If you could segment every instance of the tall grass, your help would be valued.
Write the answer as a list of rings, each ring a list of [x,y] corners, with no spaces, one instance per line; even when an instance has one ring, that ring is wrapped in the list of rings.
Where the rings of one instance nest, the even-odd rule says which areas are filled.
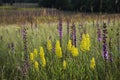
[[[103,57],[102,56],[102,47],[103,43],[98,41],[97,31],[97,20],[89,20],[89,22],[86,18],[84,21],[78,22],[80,21],[75,21],[74,23],[76,27],[76,39],[77,43],[76,47],[78,48],[79,54],[77,57],[73,57],[70,51],[67,50],[68,37],[67,36],[67,24],[65,21],[62,23],[63,27],[62,31],[63,31],[62,41],[62,45],[61,47],[63,56],[60,60],[56,55],[54,50],[56,41],[59,40],[59,34],[57,29],[58,23],[59,22],[53,22],[47,23],[47,21],[43,23],[37,24],[37,27],[33,27],[32,28],[30,24],[26,24],[16,25],[18,24],[10,25],[1,25],[0,28],[0,79],[3,80],[23,80],[23,72],[22,70],[24,62],[24,46],[22,32],[23,27],[25,27],[27,31],[27,41],[28,53],[26,53],[29,58],[30,53],[34,51],[34,49],[37,49],[38,53],[37,59],[36,57],[34,61],[38,61],[39,65],[39,71],[36,71],[34,67],[34,62],[31,63],[29,60],[28,71],[25,80],[119,80],[120,72],[120,65],[119,54],[120,54],[117,47],[118,41],[117,42],[118,36],[116,36],[116,31],[120,26],[120,22],[118,21],[117,20],[115,24],[112,23],[113,19],[111,19],[111,21],[107,26],[108,34],[107,43],[109,43],[111,37],[111,45],[112,45],[111,49],[113,61],[111,62],[107,59],[106,66],[104,65],[105,61]],[[81,35],[82,33],[83,35],[84,31],[90,35],[90,40],[91,46],[89,51],[84,52],[80,50]],[[41,60],[39,55],[41,45],[44,49],[46,62],[46,67],[42,67],[42,65]],[[47,50],[47,41],[50,39],[52,41],[53,49],[50,51]],[[93,56],[95,59],[95,69],[91,69],[90,66],[90,62],[92,58]],[[103,21],[107,24],[107,19],[102,19],[102,21],[98,21],[98,23],[100,26],[101,32],[103,28]],[[65,60],[67,65],[66,69],[63,68],[63,60]],[[72,26],[72,22],[70,22],[69,26]],[[107,72],[105,72],[105,69],[107,69]],[[108,49],[109,51],[109,46]]]

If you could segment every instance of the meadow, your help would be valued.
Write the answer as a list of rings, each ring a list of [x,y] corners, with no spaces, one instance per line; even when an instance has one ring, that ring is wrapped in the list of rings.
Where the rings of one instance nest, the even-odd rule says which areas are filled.
[[[50,14],[42,15],[40,14],[36,16],[37,13],[32,13],[27,16],[28,12],[23,13],[21,12],[16,14],[15,12],[15,15],[11,14],[7,15],[7,13],[3,15],[0,16],[1,17],[0,32],[0,80],[120,80],[120,24],[120,15],[118,14],[105,15],[89,14],[66,14],[66,13],[61,15],[57,14]]]

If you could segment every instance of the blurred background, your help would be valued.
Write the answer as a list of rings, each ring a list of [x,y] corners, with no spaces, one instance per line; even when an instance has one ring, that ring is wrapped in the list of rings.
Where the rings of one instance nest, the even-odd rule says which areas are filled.
[[[40,7],[45,8],[53,8],[66,11],[71,11],[86,12],[92,12],[96,13],[100,12],[103,13],[101,12],[106,13],[120,13],[120,0],[0,0],[0,6],[7,6],[8,9],[8,6],[14,8],[22,8],[20,7],[24,8],[22,7],[27,8],[40,8],[38,7],[42,8]]]

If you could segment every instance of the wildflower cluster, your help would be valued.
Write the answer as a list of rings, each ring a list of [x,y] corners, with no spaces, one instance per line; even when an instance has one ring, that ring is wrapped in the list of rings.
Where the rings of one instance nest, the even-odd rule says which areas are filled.
[[[62,51],[60,46],[60,42],[58,41],[56,41],[55,50],[55,52],[58,58],[62,58]]]
[[[40,47],[40,56],[43,68],[44,67],[46,66],[46,60],[45,59],[43,47]]]
[[[90,43],[90,39],[89,34],[85,33],[87,34],[82,34],[82,40],[80,45],[80,49],[83,51],[89,51],[90,49],[90,45],[91,47]]]
[[[73,41],[69,40],[67,46],[67,50],[71,52],[73,57],[79,56],[78,55],[78,48],[76,48],[73,44],[72,46],[72,42]]]
[[[29,57],[31,64],[34,64],[34,67],[37,72],[39,69],[39,64],[37,60],[35,60],[39,57],[38,54],[38,50],[36,49],[34,49],[33,53],[31,53],[30,52]],[[42,66],[45,67],[46,65],[46,60],[45,59],[43,47],[40,47],[40,55],[39,53],[40,57]]]
[[[71,52],[73,57],[74,57],[78,56],[78,48],[77,48],[74,46],[72,46]]]
[[[93,69],[95,68],[95,58],[93,57],[90,62],[90,68]]]
[[[39,64],[36,60],[34,63],[34,68],[35,66],[36,71],[39,71]]]
[[[72,42],[73,41],[69,40],[67,46],[67,50],[70,51],[71,51],[72,47]]]

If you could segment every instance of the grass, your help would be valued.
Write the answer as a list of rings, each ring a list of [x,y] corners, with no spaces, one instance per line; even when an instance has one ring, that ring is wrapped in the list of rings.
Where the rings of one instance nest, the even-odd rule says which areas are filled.
[[[24,59],[24,53],[25,55],[26,53],[29,58],[29,54],[35,50],[33,49],[38,49],[38,55],[35,59],[39,64],[39,71],[36,71],[34,67],[34,63],[29,63],[29,67],[28,72],[26,75],[25,80],[119,80],[120,72],[120,61],[119,57],[120,53],[118,52],[117,47],[118,44],[117,39],[118,39],[116,35],[117,33],[117,29],[119,28],[120,24],[119,20],[114,23],[116,24],[112,23],[115,19],[111,19],[110,23],[107,24],[107,28],[108,32],[107,37],[108,35],[107,41],[108,45],[111,37],[112,39],[112,51],[111,49],[113,61],[111,62],[108,60],[106,63],[106,68],[105,65],[105,61],[102,56],[102,46],[103,44],[101,40],[100,44],[97,39],[97,29],[96,25],[97,21],[96,19],[94,24],[93,21],[89,19],[89,22],[86,18],[85,21],[81,22],[82,23],[76,22],[78,21],[75,22],[77,38],[77,46],[79,53],[78,57],[73,57],[69,51],[67,49],[68,36],[67,35],[67,25],[65,21],[61,24],[63,24],[63,29],[62,46],[63,58],[61,59],[57,58],[57,57],[54,51],[48,51],[46,45],[47,47],[47,42],[50,36],[54,48],[57,39],[58,41],[59,39],[59,35],[57,30],[58,22],[53,22],[47,23],[47,21],[43,23],[37,24],[37,27],[31,27],[30,22],[29,24],[25,24],[17,25],[18,24],[10,25],[1,25],[0,28],[0,38],[1,36],[0,43],[0,79],[3,80],[24,80],[23,76],[24,76],[22,69],[23,69]],[[90,36],[91,45],[90,50],[91,51],[85,52],[84,52],[80,50],[81,35],[85,29]],[[23,27],[21,26],[25,26],[27,29],[27,46],[28,48],[27,53],[24,52],[23,32],[22,31]],[[39,55],[41,45],[44,49],[45,53],[46,65],[47,63],[46,67],[42,67],[42,65],[41,60]],[[90,61],[94,56],[96,65],[94,70],[90,68]],[[101,18],[102,22],[98,21],[101,29],[102,31],[103,21],[107,23],[107,19],[103,20]],[[67,67],[64,71],[63,67],[63,60],[66,60],[67,66]],[[80,28],[79,24],[83,25]],[[73,25],[71,21],[70,26]],[[13,43],[14,47],[11,47]],[[109,51],[109,46],[108,49]],[[107,70],[106,72],[104,71]]]
[[[17,8],[13,6],[0,6],[0,10],[19,10],[21,11],[26,10],[37,10],[39,8]]]
[[[11,6],[0,6],[0,9],[13,9],[13,7]]]

